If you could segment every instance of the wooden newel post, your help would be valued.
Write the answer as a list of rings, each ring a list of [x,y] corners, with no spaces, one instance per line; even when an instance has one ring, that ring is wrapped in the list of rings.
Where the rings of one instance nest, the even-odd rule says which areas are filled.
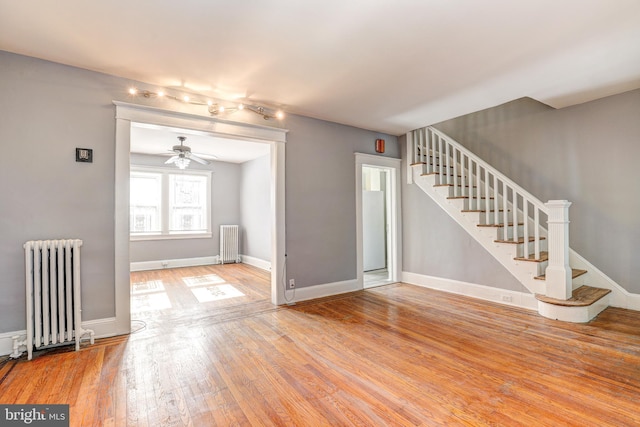
[[[547,287],[546,296],[554,298],[564,300],[571,298],[572,294],[572,272],[569,262],[569,217],[568,212],[571,202],[564,200],[551,200],[544,205],[548,208],[548,251],[549,261],[546,270],[546,281]]]

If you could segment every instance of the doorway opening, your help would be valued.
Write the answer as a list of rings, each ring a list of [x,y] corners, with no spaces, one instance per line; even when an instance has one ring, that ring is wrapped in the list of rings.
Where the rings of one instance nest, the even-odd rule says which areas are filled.
[[[271,267],[270,186],[269,143],[213,135],[209,132],[132,122],[130,146],[130,218],[131,306],[132,318],[147,324],[178,324],[186,312],[211,316],[222,313],[239,312],[249,305],[262,308],[270,306],[269,272]],[[176,144],[188,151],[186,166],[175,164]],[[225,239],[223,230],[229,230]]]
[[[285,146],[287,130],[259,125],[239,122],[232,122],[195,114],[166,110],[140,105],[114,101],[116,108],[115,177],[115,319],[112,334],[123,334],[131,332],[130,242],[129,196],[131,129],[133,123],[163,126],[213,134],[217,136],[266,143],[269,147],[270,182],[271,186],[269,195],[271,216],[270,233],[270,252],[271,270],[269,276],[271,303],[278,305],[284,303],[284,287],[280,285],[286,276],[285,261],[285,214]]]
[[[366,288],[393,283],[400,280],[401,270],[401,233],[399,173],[400,169],[400,159],[389,158],[356,153],[356,196],[358,243],[358,256],[357,260],[358,280],[362,287]]]
[[[363,261],[364,287],[366,288],[389,283],[389,250],[388,246],[390,242],[389,234],[390,228],[388,222],[390,216],[389,172],[386,168],[363,166],[362,171],[362,197]]]

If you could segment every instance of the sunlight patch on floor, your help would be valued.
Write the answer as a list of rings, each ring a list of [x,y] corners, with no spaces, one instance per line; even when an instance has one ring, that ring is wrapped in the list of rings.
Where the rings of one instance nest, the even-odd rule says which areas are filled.
[[[185,284],[190,287],[197,286],[224,284],[226,281],[217,274],[207,274],[207,275],[184,277],[182,279]]]
[[[200,303],[206,302],[215,301],[231,298],[245,296],[241,291],[229,284],[222,284],[220,285],[192,288],[191,291]]]
[[[132,294],[142,294],[154,292],[161,292],[165,290],[162,280],[153,280],[149,281],[132,283],[132,291],[131,289]]]
[[[136,312],[167,309],[173,307],[168,296],[165,292],[157,292],[155,293],[151,293],[138,295],[131,300],[131,311]]]

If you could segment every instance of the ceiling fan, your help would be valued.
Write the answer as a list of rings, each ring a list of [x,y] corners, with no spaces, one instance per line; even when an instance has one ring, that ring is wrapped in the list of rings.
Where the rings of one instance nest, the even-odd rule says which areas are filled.
[[[189,164],[191,160],[201,164],[206,165],[210,164],[210,162],[192,153],[190,147],[183,144],[187,137],[181,136],[177,136],[178,140],[180,141],[180,145],[174,145],[171,151],[175,154],[164,163],[169,164],[174,163],[177,167],[181,169],[185,169]]]

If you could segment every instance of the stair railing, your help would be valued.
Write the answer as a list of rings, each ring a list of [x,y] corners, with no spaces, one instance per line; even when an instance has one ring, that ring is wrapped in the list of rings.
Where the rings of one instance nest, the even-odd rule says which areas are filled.
[[[568,264],[569,241],[568,236],[568,207],[571,203],[564,201],[551,201],[545,204],[449,136],[431,126],[411,131],[407,135],[407,141],[409,168],[415,165],[423,165],[423,173],[436,175],[438,185],[452,186],[452,197],[467,199],[468,210],[481,212],[483,224],[498,226],[502,231],[502,242],[522,243],[522,259],[541,260],[545,255],[541,250],[541,239],[548,238],[547,296],[562,299],[571,298],[571,269]],[[546,232],[543,224],[545,217],[550,229]]]

